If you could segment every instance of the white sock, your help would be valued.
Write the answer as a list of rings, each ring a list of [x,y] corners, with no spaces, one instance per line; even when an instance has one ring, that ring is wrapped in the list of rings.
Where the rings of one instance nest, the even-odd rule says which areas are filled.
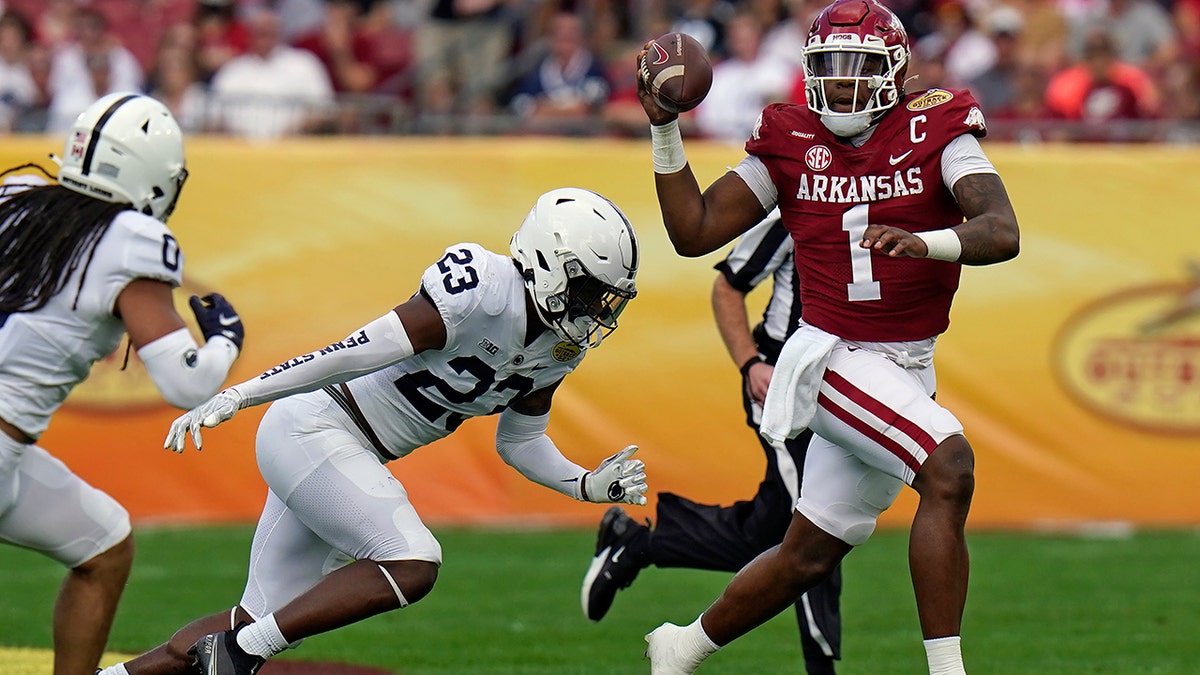
[[[122,662],[105,668],[99,671],[98,675],[130,675]]]
[[[967,675],[962,660],[960,644],[961,640],[960,636],[947,637],[924,640],[924,645],[927,655],[930,675]]]
[[[279,629],[273,614],[269,614],[241,629],[237,634],[237,643],[246,653],[266,658],[276,655],[288,647],[288,642],[283,636]]]
[[[712,641],[703,629],[701,622],[702,615],[693,622],[683,628],[681,646],[689,653],[693,654],[699,659],[705,658],[718,650],[719,646]]]

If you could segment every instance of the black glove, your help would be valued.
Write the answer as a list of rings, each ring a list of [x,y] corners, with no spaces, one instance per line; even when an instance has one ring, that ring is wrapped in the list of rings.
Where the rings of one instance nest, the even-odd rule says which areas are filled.
[[[190,307],[194,313],[202,333],[206,340],[218,335],[226,338],[233,342],[240,352],[243,344],[245,331],[241,319],[230,303],[221,294],[213,293],[202,297],[193,295],[189,300]]]

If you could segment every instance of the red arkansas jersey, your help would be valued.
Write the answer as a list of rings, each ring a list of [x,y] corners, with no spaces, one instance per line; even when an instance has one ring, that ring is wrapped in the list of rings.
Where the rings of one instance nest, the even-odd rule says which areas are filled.
[[[915,233],[960,225],[964,217],[941,176],[941,157],[946,144],[965,132],[985,136],[985,122],[978,104],[969,92],[932,89],[905,96],[878,124],[872,136],[859,149],[843,143],[805,105],[773,104],[765,109],[745,149],[764,163],[776,188],[783,222],[796,243],[795,261],[800,275],[804,322],[846,339],[877,342],[922,340],[942,333],[948,327],[950,306],[959,282],[961,264],[908,257],[890,257],[859,245],[868,224],[890,225]]]

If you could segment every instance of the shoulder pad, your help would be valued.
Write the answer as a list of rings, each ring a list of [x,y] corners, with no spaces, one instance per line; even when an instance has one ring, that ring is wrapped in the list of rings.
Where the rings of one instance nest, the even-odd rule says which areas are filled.
[[[924,114],[944,125],[952,134],[957,129],[961,133],[971,133],[979,137],[986,135],[986,122],[980,105],[968,90],[953,90],[934,88],[908,96],[902,102],[903,108],[911,114],[916,113]]]
[[[480,309],[490,315],[497,315],[509,304],[512,285],[504,277],[506,265],[515,276],[515,270],[509,258],[493,253],[474,243],[459,243],[446,248],[442,257],[426,269],[422,276],[421,284],[426,293],[434,302],[449,327],[457,325],[475,310]]]

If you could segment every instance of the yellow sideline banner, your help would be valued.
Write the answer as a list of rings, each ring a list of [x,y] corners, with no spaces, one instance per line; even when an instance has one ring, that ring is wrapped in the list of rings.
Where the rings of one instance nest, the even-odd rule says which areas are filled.
[[[564,383],[556,397],[550,433],[564,453],[588,469],[629,442],[639,444],[653,490],[676,491],[698,500],[725,503],[751,496],[763,471],[764,457],[740,411],[739,378],[713,326],[708,298],[720,251],[700,259],[680,258],[668,243],[656,204],[648,143],[607,140],[491,139],[306,139],[271,145],[203,138],[188,141],[190,177],[171,225],[186,257],[186,294],[220,290],[236,305],[247,326],[246,347],[229,380],[241,381],[293,356],[338,340],[406,299],[416,290],[421,272],[451,244],[470,240],[501,253],[538,194],[567,184],[595,189],[621,205],[638,229],[644,253],[637,298],[622,317],[621,328]],[[1200,193],[1200,151],[1174,148],[986,145],[1017,207],[1023,234],[1021,257],[1004,265],[965,269],[950,328],[938,347],[939,399],[960,417],[977,455],[977,484],[970,524],[977,528],[1070,526],[1115,520],[1155,526],[1200,525],[1200,246],[1192,197]],[[160,448],[165,431],[178,412],[161,403],[137,360],[121,371],[123,349],[98,367],[61,410],[40,443],[81,475],[125,504],[137,521],[242,521],[256,518],[266,493],[254,461],[254,433],[264,408],[251,409],[205,435],[205,450],[177,455]],[[470,420],[456,434],[391,465],[429,523],[593,525],[605,507],[573,502],[525,480],[501,461],[493,450],[494,418]],[[688,155],[703,186],[741,158],[740,148],[691,142]],[[6,139],[0,159],[8,167],[62,150],[55,139]],[[917,500],[909,489],[882,524],[907,525]],[[654,497],[647,508],[630,508],[636,518],[653,515]]]

